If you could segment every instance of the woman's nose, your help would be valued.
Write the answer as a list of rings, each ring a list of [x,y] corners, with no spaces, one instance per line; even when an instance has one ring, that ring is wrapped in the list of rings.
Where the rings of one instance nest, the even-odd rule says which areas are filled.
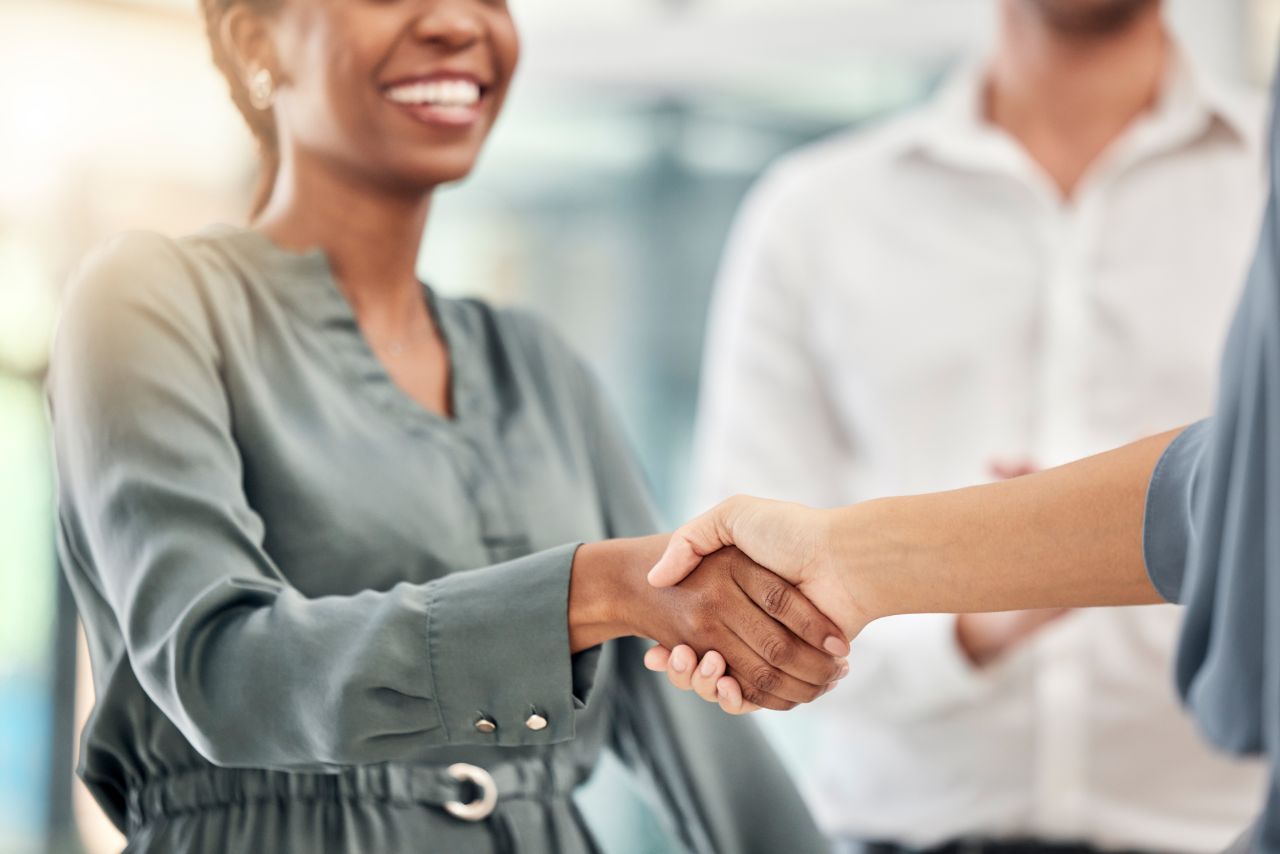
[[[482,38],[484,24],[474,8],[474,0],[430,0],[424,4],[414,23],[414,36],[421,41],[438,44],[455,49],[466,47]]]

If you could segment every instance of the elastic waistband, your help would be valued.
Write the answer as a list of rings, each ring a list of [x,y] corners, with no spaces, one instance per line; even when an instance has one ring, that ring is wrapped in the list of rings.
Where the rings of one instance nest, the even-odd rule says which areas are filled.
[[[397,763],[349,767],[332,774],[209,767],[148,780],[143,786],[130,789],[128,796],[128,824],[131,832],[144,825],[166,817],[262,801],[372,801],[440,807],[448,801],[470,801],[475,797],[474,785],[449,776],[446,765],[408,764]],[[545,799],[569,795],[585,776],[567,756],[513,760],[484,767],[496,785],[499,802],[519,798]]]

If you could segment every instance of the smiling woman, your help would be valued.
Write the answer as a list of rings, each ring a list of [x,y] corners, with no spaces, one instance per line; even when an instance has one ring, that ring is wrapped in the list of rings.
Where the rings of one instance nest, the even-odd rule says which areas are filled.
[[[59,548],[90,643],[97,697],[77,771],[135,851],[303,850],[307,851],[592,852],[597,845],[572,797],[607,746],[656,785],[665,823],[693,852],[818,851],[824,847],[788,781],[749,723],[721,718],[643,669],[637,636],[722,649],[753,702],[780,710],[818,697],[843,670],[823,648],[838,630],[777,577],[730,553],[676,591],[652,590],[643,576],[663,548],[639,472],[591,371],[540,323],[525,314],[442,297],[416,277],[417,251],[436,187],[469,173],[504,101],[519,56],[517,33],[504,3],[477,0],[220,2],[204,4],[215,57],[264,152],[263,186],[250,227],[217,225],[178,239],[133,232],[99,249],[74,277],[55,347],[49,390],[59,482]]]
[[[264,163],[256,213],[260,213],[275,185],[287,140],[280,139],[281,125],[287,132],[301,125],[314,128],[307,151],[314,155],[340,155],[355,145],[369,156],[362,166],[386,168],[413,180],[407,186],[439,185],[463,177],[470,171],[505,99],[519,55],[519,39],[505,3],[476,3],[464,15],[445,9],[406,27],[402,4],[375,3],[323,4],[260,0],[202,0],[215,61],[229,82],[232,96],[260,144]],[[423,24],[431,28],[425,37],[451,52],[449,63],[422,56],[418,48]],[[289,87],[291,96],[276,110],[272,108],[277,87]],[[388,111],[388,101],[402,108]]]

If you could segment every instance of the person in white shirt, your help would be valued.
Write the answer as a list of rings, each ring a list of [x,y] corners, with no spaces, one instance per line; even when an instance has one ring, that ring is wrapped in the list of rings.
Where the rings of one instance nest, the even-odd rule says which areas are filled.
[[[1262,100],[1234,92],[1202,73],[1167,33],[1159,0],[1001,0],[999,41],[988,60],[957,72],[928,105],[870,131],[843,135],[786,158],[754,189],[731,238],[712,311],[697,443],[696,502],[699,510],[738,491],[829,506],[891,494],[941,490],[1055,465],[1208,415],[1221,342],[1257,235],[1264,193]],[[1209,852],[1229,844],[1257,813],[1263,777],[1261,765],[1218,758],[1200,743],[1177,703],[1169,670],[1180,610],[1165,608],[898,618],[874,623],[854,644],[851,675],[826,698],[787,723],[808,728],[819,749],[796,764],[812,808],[834,839],[908,849],[998,850],[1016,839],[1033,849],[1063,842],[1102,849]]]

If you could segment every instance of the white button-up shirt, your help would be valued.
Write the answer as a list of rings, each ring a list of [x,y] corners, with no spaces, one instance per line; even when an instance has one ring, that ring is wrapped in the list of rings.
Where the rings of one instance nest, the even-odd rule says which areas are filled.
[[[1219,350],[1257,236],[1263,197],[1263,102],[1215,86],[1180,56],[1172,65],[1155,109],[1132,125],[1092,169],[1068,201],[1016,141],[983,119],[981,69],[960,72],[928,106],[871,131],[838,137],[785,159],[752,193],[733,235],[714,304],[703,383],[694,510],[739,491],[832,506],[885,495],[948,489],[991,479],[993,460],[1055,466],[1209,414]],[[972,834],[1087,840],[1104,847],[1218,851],[1249,823],[1260,803],[1262,766],[1220,758],[1202,744],[1176,701],[1170,669],[1180,610],[1164,607],[1077,612],[984,671],[974,670],[957,646],[954,617],[925,614],[874,623],[854,645],[851,677],[813,708],[766,722],[785,731],[800,782],[824,827],[833,835],[928,845]]]

